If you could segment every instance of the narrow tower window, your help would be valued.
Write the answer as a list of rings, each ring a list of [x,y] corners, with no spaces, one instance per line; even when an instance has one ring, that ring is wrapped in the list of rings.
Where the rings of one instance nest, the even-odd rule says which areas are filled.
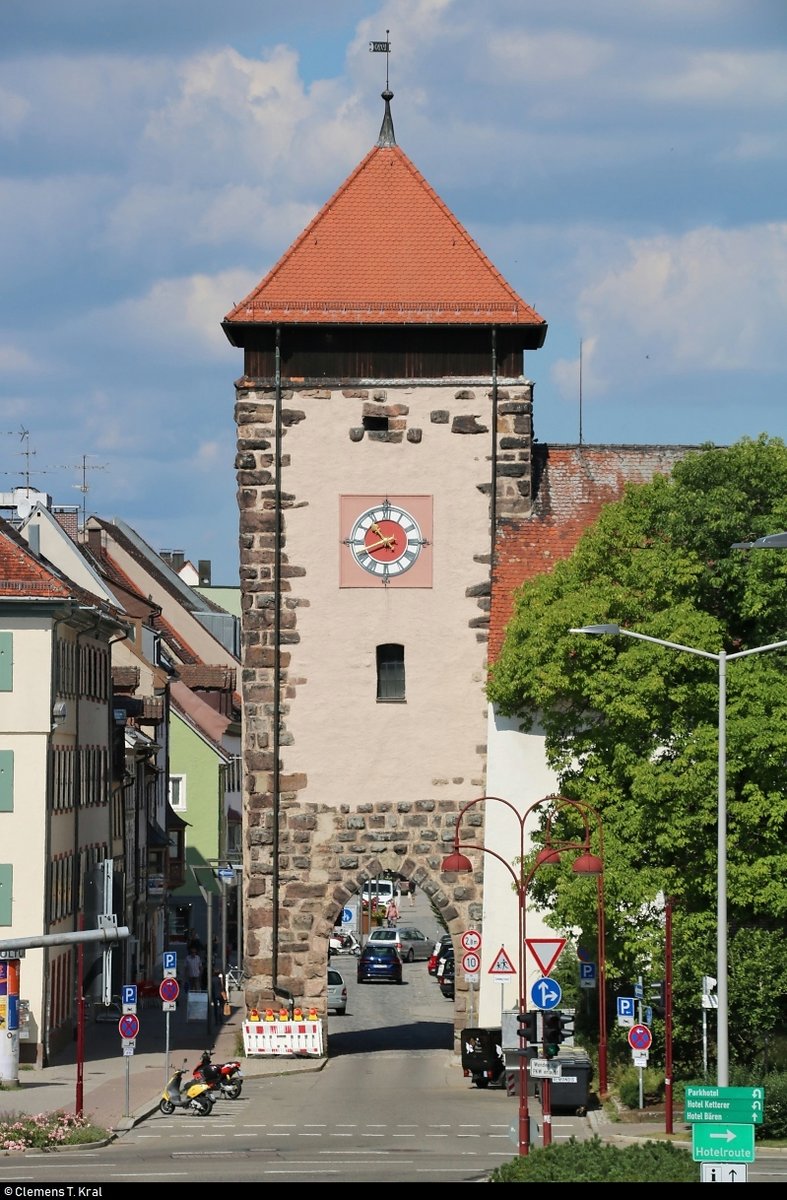
[[[382,644],[377,646],[376,654],[377,662],[377,701],[392,701],[405,701],[405,680],[404,647],[399,644]]]

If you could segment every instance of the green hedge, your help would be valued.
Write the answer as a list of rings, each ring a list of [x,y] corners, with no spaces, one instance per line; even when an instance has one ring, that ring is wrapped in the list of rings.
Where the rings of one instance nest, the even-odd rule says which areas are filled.
[[[568,1142],[531,1149],[527,1157],[519,1157],[498,1167],[491,1173],[488,1182],[659,1182],[698,1182],[700,1178],[700,1164],[693,1161],[689,1151],[670,1142],[650,1141],[621,1148],[605,1144],[595,1135],[591,1140],[580,1142],[572,1137]]]

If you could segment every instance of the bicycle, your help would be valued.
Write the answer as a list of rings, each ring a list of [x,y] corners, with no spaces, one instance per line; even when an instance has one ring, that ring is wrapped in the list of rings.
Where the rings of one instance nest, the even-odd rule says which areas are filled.
[[[249,978],[243,967],[237,966],[226,969],[225,982],[227,990],[231,989],[242,991]]]

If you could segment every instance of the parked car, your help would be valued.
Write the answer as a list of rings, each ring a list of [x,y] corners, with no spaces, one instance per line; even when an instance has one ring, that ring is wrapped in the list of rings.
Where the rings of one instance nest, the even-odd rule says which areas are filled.
[[[439,984],[442,995],[449,999],[454,999],[455,993],[455,962],[453,954],[445,958],[442,972],[439,979]]]
[[[409,926],[399,927],[380,927],[371,930],[368,941],[377,944],[384,944],[395,945],[404,962],[412,962],[416,960],[426,961],[430,957],[432,946],[431,940],[419,929]]]
[[[453,971],[455,958],[453,946],[450,942],[440,954],[435,975],[439,985],[441,984],[443,976],[447,969]]]
[[[339,971],[329,966],[327,974],[327,1010],[342,1015],[346,1014],[347,996],[347,988],[343,977]]]
[[[380,979],[389,982],[402,983],[402,959],[396,947],[390,944],[384,944],[378,945],[372,942],[367,942],[358,958],[357,973],[357,982],[360,984]]]
[[[452,944],[449,936],[446,934],[437,939],[427,963],[428,973],[433,976],[437,974],[437,969],[441,954],[445,952],[446,947]]]

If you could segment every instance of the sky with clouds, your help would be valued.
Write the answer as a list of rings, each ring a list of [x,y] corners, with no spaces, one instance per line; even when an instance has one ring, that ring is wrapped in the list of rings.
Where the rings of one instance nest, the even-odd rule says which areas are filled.
[[[30,482],[62,503],[129,522],[150,545],[213,561],[213,583],[238,583],[234,381],[242,372],[242,352],[230,346],[220,327],[226,312],[254,287],[378,139],[387,58],[368,49],[390,31],[389,79],[396,141],[516,291],[549,322],[545,347],[526,356],[525,373],[535,384],[535,435],[546,443],[727,444],[745,436],[785,436],[787,341],[787,6],[783,0],[545,0],[290,0],[0,0],[0,491]]]

